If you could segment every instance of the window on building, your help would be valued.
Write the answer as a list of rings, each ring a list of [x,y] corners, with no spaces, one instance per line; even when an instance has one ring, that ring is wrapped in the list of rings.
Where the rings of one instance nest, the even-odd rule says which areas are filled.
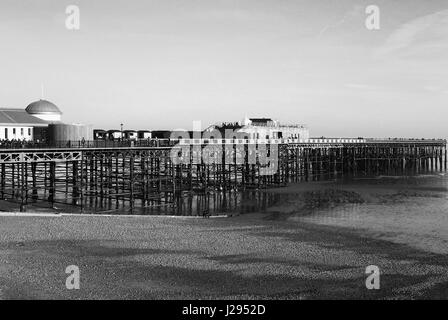
[[[5,139],[8,139],[8,128],[5,128]]]
[[[25,135],[24,134],[24,128],[21,128],[21,136]]]
[[[28,135],[31,136],[31,128],[28,128]]]
[[[16,128],[13,128],[13,135],[17,134],[16,133]]]

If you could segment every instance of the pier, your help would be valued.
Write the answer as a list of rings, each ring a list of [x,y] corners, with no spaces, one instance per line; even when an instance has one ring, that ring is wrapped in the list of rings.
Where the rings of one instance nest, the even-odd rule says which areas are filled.
[[[123,209],[132,214],[136,208],[176,206],[175,198],[186,192],[206,192],[212,190],[225,192],[229,190],[264,189],[283,186],[291,182],[302,182],[348,176],[403,175],[447,171],[447,155],[446,140],[366,139],[323,139],[292,139],[253,140],[247,139],[196,139],[129,141],[116,142],[112,145],[102,141],[76,142],[65,142],[52,146],[38,146],[8,149],[0,149],[0,199],[17,205],[20,211],[26,211],[29,204],[44,203],[52,207],[58,204],[72,207],[77,212],[115,213]],[[215,161],[203,162],[197,153],[210,153]],[[173,155],[182,154],[182,161],[175,161]],[[263,151],[269,161],[262,160]],[[271,157],[275,151],[276,158]]]

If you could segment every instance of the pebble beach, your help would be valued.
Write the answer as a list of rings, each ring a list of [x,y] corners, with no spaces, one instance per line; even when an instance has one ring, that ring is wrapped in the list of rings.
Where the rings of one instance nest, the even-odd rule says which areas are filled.
[[[351,183],[319,182],[293,185],[271,191],[282,195],[283,200],[263,212],[225,217],[200,218],[188,217],[53,215],[0,215],[0,299],[446,299],[448,295],[448,277],[447,200],[446,177],[431,177],[418,179],[356,181]],[[365,283],[366,277],[365,270],[368,265],[377,265],[381,273],[381,286],[379,290],[367,290]],[[65,268],[71,264],[80,267],[80,290],[67,290]]]

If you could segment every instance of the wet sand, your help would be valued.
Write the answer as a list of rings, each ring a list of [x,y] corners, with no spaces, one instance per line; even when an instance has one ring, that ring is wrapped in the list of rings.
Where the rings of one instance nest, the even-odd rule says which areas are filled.
[[[263,213],[246,214],[227,218],[194,218],[95,216],[13,217],[0,216],[0,299],[60,299],[326,299],[446,299],[448,295],[448,253],[445,245],[446,187],[444,180],[429,181],[412,179],[383,181],[325,182],[292,185],[286,188],[268,191],[285,195],[281,201]],[[367,290],[365,284],[365,267],[376,264],[381,270],[381,290]],[[81,272],[81,290],[67,290],[65,286],[67,265],[78,265]]]
[[[438,174],[413,177],[390,177],[384,176],[370,179],[366,178],[353,181],[312,183],[307,186],[303,184],[294,185],[286,189],[273,191],[285,195],[286,199],[279,207],[275,206],[267,210],[286,220],[311,223],[323,225],[351,228],[371,237],[409,245],[427,251],[443,254],[448,254],[448,180],[446,175]]]

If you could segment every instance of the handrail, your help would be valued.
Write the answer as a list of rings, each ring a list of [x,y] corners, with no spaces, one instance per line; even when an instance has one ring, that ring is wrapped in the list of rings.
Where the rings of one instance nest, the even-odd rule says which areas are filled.
[[[379,144],[384,143],[391,144],[396,143],[419,144],[447,144],[447,140],[441,139],[415,139],[395,138],[391,139],[369,138],[320,138],[298,139],[243,139],[239,138],[235,139],[158,139],[133,140],[102,140],[80,141],[65,141],[43,142],[21,141],[0,141],[0,150],[7,150],[12,149],[16,150],[23,149],[69,149],[92,148],[110,148],[159,147],[168,147],[188,145],[223,145],[232,144],[236,145],[257,144]]]

